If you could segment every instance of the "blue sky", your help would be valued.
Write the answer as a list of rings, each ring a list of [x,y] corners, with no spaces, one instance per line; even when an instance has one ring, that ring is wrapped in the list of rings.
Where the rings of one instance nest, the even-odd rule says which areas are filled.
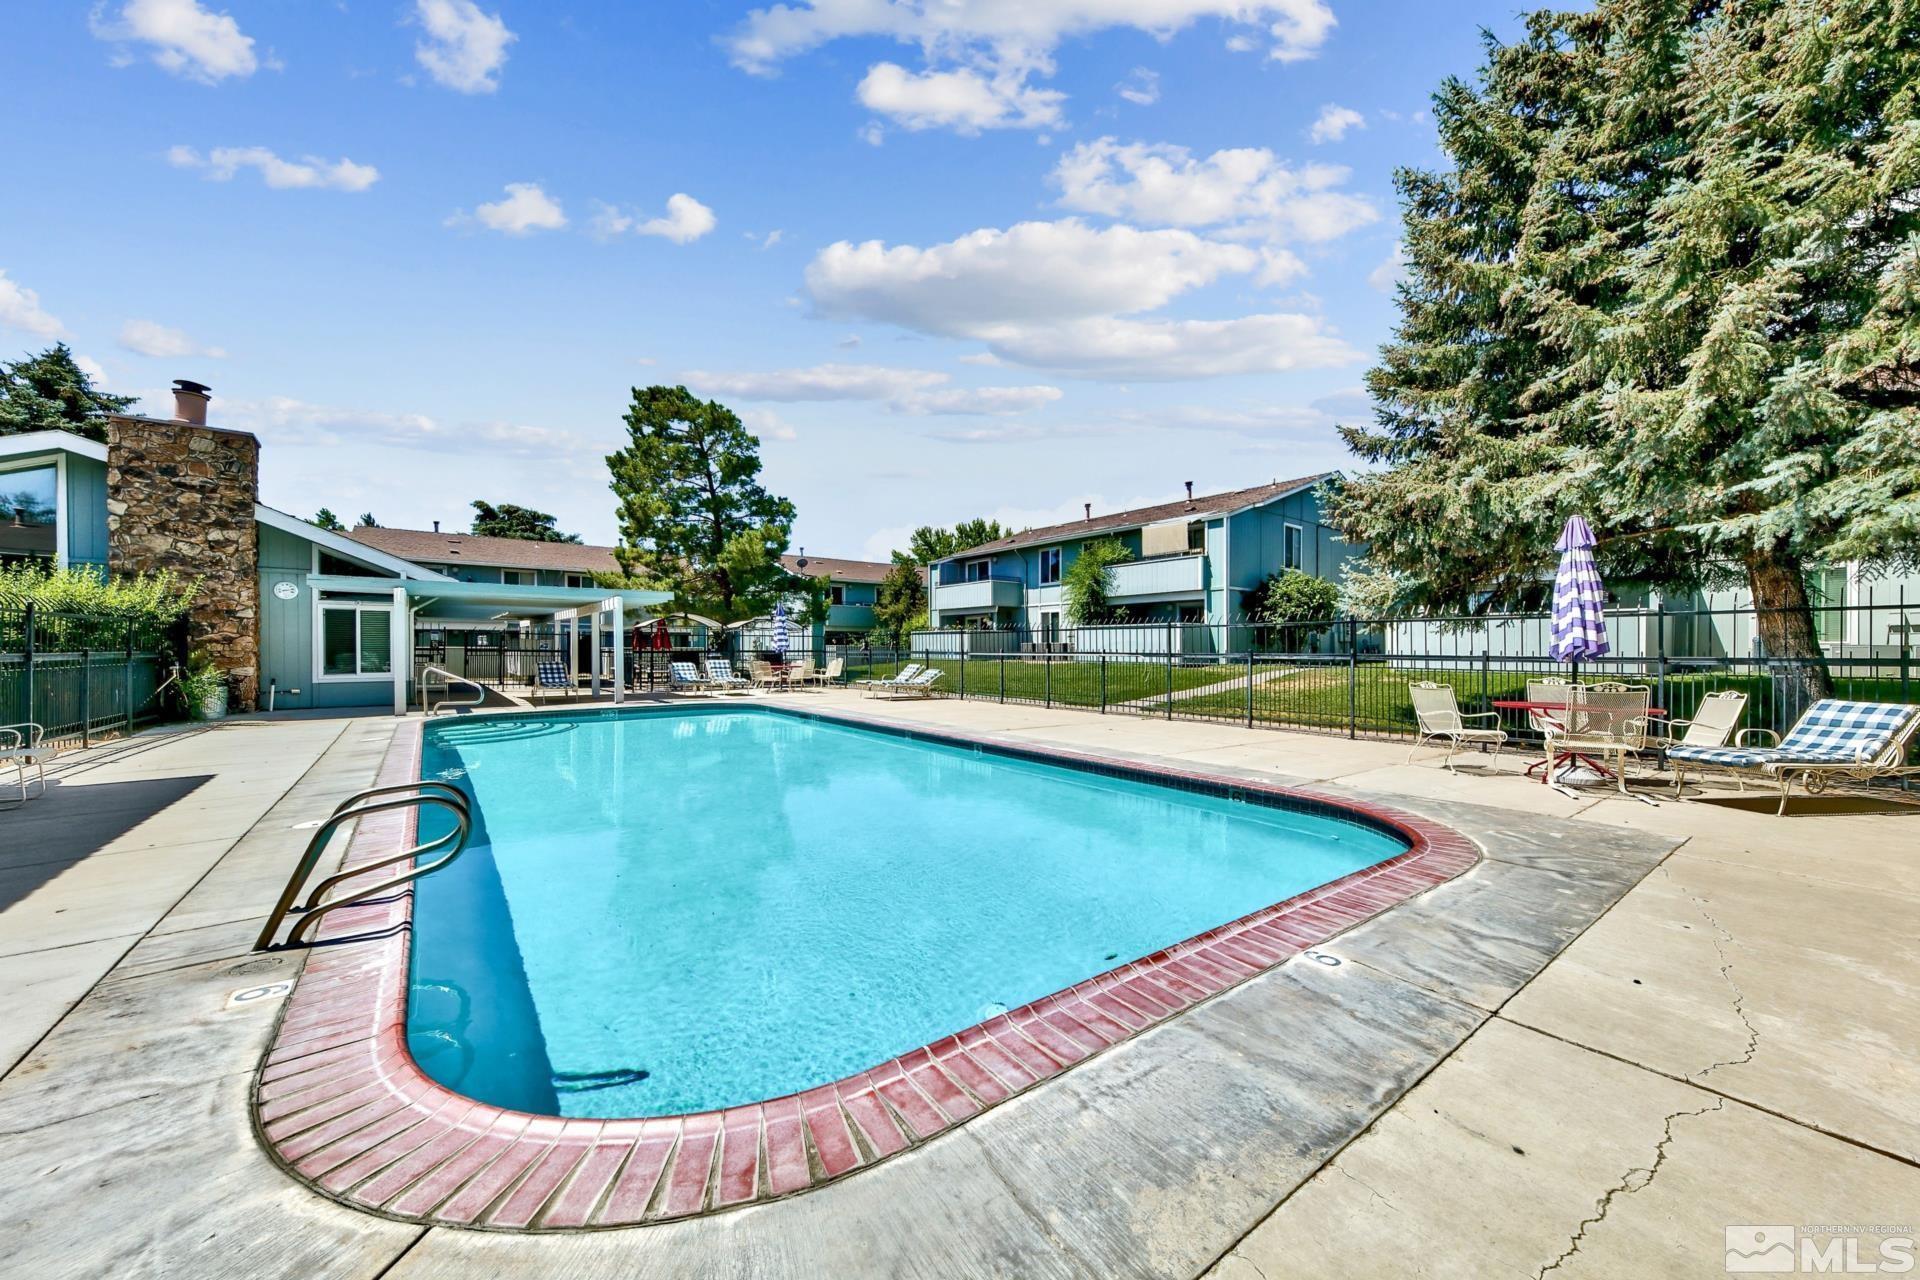
[[[762,438],[766,484],[799,506],[794,541],[816,554],[883,556],[912,526],[990,514],[1017,525],[1171,498],[1189,478],[1203,491],[1349,465],[1332,425],[1365,414],[1360,375],[1393,321],[1394,166],[1438,161],[1426,100],[1441,78],[1477,65],[1480,27],[1514,35],[1513,12],[1480,4],[1287,0],[792,0],[786,5],[459,0],[147,0],[25,0],[10,6],[9,65],[10,180],[0,206],[0,351],[25,352],[63,337],[116,388],[163,412],[174,376],[212,384],[216,420],[262,437],[264,500],[306,516],[321,505],[395,525],[465,527],[473,497],[538,506],[594,542],[617,535],[604,468],[633,385],[677,381],[737,408]]]

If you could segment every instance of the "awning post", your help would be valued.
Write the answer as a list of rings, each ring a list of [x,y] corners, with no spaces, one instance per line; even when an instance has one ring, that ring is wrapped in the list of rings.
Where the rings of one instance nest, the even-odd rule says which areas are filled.
[[[626,684],[624,602],[618,595],[610,598],[612,631],[613,671],[613,699],[616,705],[623,703]]]

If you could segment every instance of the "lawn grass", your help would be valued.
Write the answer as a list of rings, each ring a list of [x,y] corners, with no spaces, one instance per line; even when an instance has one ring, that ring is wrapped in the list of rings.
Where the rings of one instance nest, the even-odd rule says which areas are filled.
[[[1099,661],[998,659],[932,660],[945,674],[938,688],[950,696],[964,691],[966,697],[1105,709],[1124,714],[1155,714],[1243,721],[1258,723],[1347,730],[1370,735],[1412,735],[1417,729],[1407,685],[1428,680],[1453,687],[1462,712],[1490,711],[1492,701],[1523,699],[1529,677],[1572,674],[1568,668],[1545,663],[1528,670],[1483,669],[1472,661],[1441,668],[1409,667],[1368,660],[1351,667],[1342,659],[1257,663],[1250,707],[1245,683],[1217,693],[1167,699],[1169,676],[1174,693],[1228,681],[1244,681],[1245,663],[1185,665],[1117,660]],[[1747,693],[1749,700],[1743,725],[1784,731],[1792,717],[1776,698],[1772,677],[1761,673],[1670,670],[1663,687],[1651,676],[1620,677],[1655,685],[1654,701],[1675,718],[1692,717],[1706,694],[1727,688]],[[1897,677],[1854,677],[1834,672],[1835,696],[1877,701],[1907,701],[1920,694],[1920,680],[1904,688]],[[879,661],[870,666],[854,661],[848,664],[849,679],[887,678],[903,664]],[[1507,711],[1502,722],[1510,732],[1526,730],[1524,713]]]

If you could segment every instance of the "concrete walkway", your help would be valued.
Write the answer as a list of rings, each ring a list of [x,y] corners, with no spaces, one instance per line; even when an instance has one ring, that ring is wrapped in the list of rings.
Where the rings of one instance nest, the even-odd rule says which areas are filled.
[[[1299,674],[1300,668],[1289,667],[1255,672],[1251,678],[1243,674],[1229,679],[1200,686],[1178,690],[1170,694],[1162,694],[1115,704],[1115,709],[1145,709],[1164,708],[1168,703],[1245,690],[1250,683],[1256,687],[1269,682]]]
[[[1723,1275],[1729,1227],[1751,1224],[1920,1227],[1920,940],[1920,812],[1839,799],[1811,803],[1812,815],[1773,819],[1764,800],[1646,806],[1602,793],[1576,801],[1521,778],[1511,757],[1477,777],[1404,762],[1405,745],[952,700],[897,705],[815,693],[804,704],[1365,793],[1477,832],[1494,857],[1482,870],[1336,940],[1340,968],[1285,965],[868,1174],[775,1205],[667,1226],[576,1236],[521,1237],[413,1227],[345,1210],[290,1181],[263,1155],[247,1123],[247,1085],[273,1019],[272,1002],[229,1008],[232,992],[298,974],[298,956],[245,950],[310,821],[373,776],[393,720],[239,721],[206,733],[147,736],[75,759],[47,798],[0,817],[0,1219],[9,1225],[0,1274],[366,1277],[651,1275],[1642,1276]],[[1305,1044],[1321,1044],[1322,1072],[1266,1071]],[[1873,1260],[1880,1238],[1861,1236],[1857,1256]]]

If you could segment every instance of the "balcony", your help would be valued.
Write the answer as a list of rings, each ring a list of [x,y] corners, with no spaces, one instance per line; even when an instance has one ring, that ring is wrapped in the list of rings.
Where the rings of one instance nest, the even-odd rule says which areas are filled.
[[[1117,564],[1111,567],[1111,599],[1118,601],[1199,596],[1203,589],[1203,556],[1198,554],[1180,554]]]
[[[1020,579],[1009,577],[994,577],[936,586],[932,606],[936,611],[973,613],[986,612],[998,608],[1017,608],[1023,604],[1025,587]]]
[[[840,630],[863,631],[871,629],[874,624],[873,606],[864,604],[836,604],[830,606],[826,622],[826,629],[830,631]]]

